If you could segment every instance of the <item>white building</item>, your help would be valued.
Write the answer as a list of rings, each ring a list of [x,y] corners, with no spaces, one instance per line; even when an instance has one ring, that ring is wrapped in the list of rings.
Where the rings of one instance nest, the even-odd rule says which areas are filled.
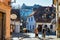
[[[15,33],[20,33],[20,21],[16,21],[18,22],[15,22],[15,31],[14,29]]]
[[[33,32],[36,26],[36,23],[33,15],[32,14],[27,18],[27,22],[26,26],[27,30],[31,30],[29,31]]]
[[[56,30],[56,28],[55,24],[47,23],[36,23],[36,27],[40,28],[42,31],[43,28],[45,28],[45,26],[51,30],[53,32],[57,31]],[[41,29],[41,28],[42,28],[42,29]]]

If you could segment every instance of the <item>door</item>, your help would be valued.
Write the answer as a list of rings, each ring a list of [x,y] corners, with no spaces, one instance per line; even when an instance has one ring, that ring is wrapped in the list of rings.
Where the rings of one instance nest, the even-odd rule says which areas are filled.
[[[42,25],[38,25],[38,31],[41,32],[42,30]]]
[[[0,12],[0,40],[4,40],[5,36],[5,14],[2,12]]]
[[[15,28],[15,33],[20,33],[20,25],[16,25]]]

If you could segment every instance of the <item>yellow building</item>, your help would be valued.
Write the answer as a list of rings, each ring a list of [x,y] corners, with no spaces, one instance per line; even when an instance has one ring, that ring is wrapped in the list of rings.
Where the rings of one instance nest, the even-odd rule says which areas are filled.
[[[56,23],[57,33],[57,37],[60,38],[60,0],[53,0],[53,3],[56,7],[56,16],[57,22]]]
[[[0,0],[0,40],[5,40],[3,39],[9,40],[10,36],[10,13],[11,9],[10,4],[10,0]]]

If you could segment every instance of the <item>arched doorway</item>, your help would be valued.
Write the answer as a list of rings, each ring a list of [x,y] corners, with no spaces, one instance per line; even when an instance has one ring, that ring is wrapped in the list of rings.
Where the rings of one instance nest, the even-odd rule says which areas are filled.
[[[6,17],[5,13],[4,13],[0,11],[0,40],[4,40],[5,38],[5,30],[6,32],[5,28],[6,26],[5,25],[6,19],[5,15]]]

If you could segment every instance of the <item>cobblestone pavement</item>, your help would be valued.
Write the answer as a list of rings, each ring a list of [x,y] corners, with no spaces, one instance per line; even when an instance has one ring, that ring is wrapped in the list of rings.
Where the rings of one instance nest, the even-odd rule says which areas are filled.
[[[15,40],[42,40],[43,39],[41,34],[39,34],[39,38],[35,38],[35,34],[33,33],[22,33],[20,34],[13,34],[13,37],[10,39]],[[53,35],[47,36],[47,34],[45,40],[56,40],[60,40],[59,38],[57,39],[57,37]]]
[[[12,38],[12,40],[40,40],[42,39],[36,38]]]
[[[15,37],[11,39],[14,40],[44,40],[42,38],[23,38],[21,37],[17,38],[19,37]],[[45,40],[60,40],[60,38],[46,38]]]

